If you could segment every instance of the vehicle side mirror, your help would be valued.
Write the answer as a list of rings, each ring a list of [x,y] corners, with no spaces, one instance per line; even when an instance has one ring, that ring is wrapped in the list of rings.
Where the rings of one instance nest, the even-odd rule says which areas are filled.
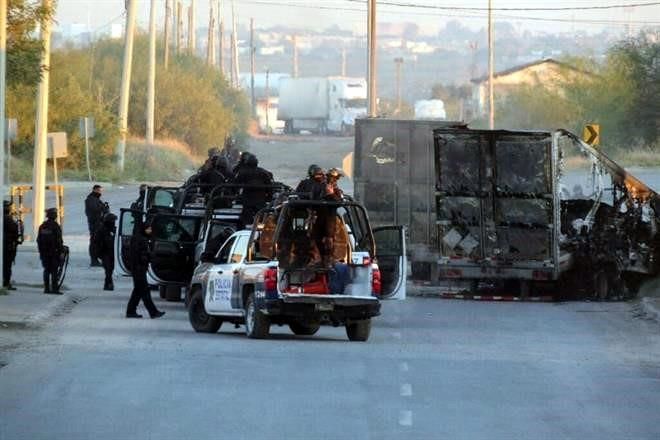
[[[200,257],[200,261],[204,263],[214,263],[215,261],[215,255],[211,252],[203,252]]]

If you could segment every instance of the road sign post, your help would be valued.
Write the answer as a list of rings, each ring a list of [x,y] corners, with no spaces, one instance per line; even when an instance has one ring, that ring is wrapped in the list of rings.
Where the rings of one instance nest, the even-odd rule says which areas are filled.
[[[586,124],[583,130],[583,135],[582,137],[584,142],[592,146],[600,145],[600,124]]]

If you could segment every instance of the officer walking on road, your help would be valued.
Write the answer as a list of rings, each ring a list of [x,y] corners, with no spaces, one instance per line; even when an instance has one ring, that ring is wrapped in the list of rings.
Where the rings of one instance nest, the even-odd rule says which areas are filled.
[[[96,184],[93,187],[92,191],[85,200],[85,213],[87,218],[90,237],[89,251],[90,259],[90,267],[101,267],[102,264],[97,255],[94,254],[93,243],[93,234],[104,213],[108,212],[108,205],[101,200],[102,193],[103,189],[101,185]]]
[[[113,275],[115,258],[114,247],[116,231],[115,223],[117,219],[116,215],[112,213],[106,213],[95,229],[93,236],[93,245],[95,249],[95,255],[101,258],[105,273],[104,290],[110,291],[114,291]]]
[[[13,265],[16,255],[17,246],[19,243],[19,229],[18,224],[11,215],[11,202],[7,201],[3,201],[4,230],[3,253],[3,287],[8,290],[17,290],[11,284],[12,265]]]
[[[40,226],[38,232],[37,241],[39,253],[43,268],[44,293],[51,294],[60,294],[58,285],[57,274],[64,248],[61,227],[56,221],[58,214],[57,208],[50,208],[46,210],[46,219]]]
[[[152,300],[147,279],[147,272],[150,258],[149,243],[149,237],[152,233],[152,229],[149,223],[145,224],[141,222],[136,222],[130,245],[130,250],[131,272],[134,287],[127,305],[126,314],[126,318],[142,318],[142,315],[137,313],[137,307],[141,299],[148,311],[152,319],[159,318],[166,313],[158,310]]]

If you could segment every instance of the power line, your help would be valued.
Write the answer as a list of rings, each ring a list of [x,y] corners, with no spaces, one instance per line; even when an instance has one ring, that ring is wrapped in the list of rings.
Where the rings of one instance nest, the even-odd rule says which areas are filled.
[[[557,7],[506,7],[492,8],[493,11],[569,11],[590,10],[605,10],[638,7],[659,6],[660,2],[647,2],[643,3],[632,3],[626,4],[604,5]],[[488,8],[480,7],[447,6],[398,2],[386,1],[382,1],[378,4],[385,6],[408,7],[422,9],[427,9],[465,11],[488,11]],[[343,0],[347,2],[364,4],[364,0]]]
[[[632,24],[639,25],[653,25],[660,24],[660,21],[622,21],[602,19],[586,19],[552,18],[529,16],[525,16],[502,14],[497,14],[497,18],[526,21],[561,22],[606,25],[619,25],[624,26]],[[366,9],[360,8],[353,8],[337,6],[331,6],[311,5],[307,3],[278,2],[263,0],[243,0],[242,3],[246,3],[269,6],[281,6],[305,9],[326,10],[330,10],[340,12],[355,12],[366,13]],[[385,10],[381,9],[379,13],[432,16],[445,17],[470,18],[485,18],[486,14],[470,13],[459,13],[464,9],[459,9],[455,15],[447,12],[439,13],[415,11],[399,11]],[[354,0],[343,0],[358,3],[364,3]],[[477,12],[486,11],[480,8]],[[384,2],[383,5],[388,5]]]

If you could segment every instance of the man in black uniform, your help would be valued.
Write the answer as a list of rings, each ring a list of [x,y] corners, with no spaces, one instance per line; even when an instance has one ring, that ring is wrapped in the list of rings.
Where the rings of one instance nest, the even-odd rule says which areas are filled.
[[[61,227],[56,221],[58,213],[56,208],[51,208],[46,210],[46,219],[39,227],[37,239],[38,248],[43,268],[44,293],[51,294],[60,294],[58,285],[57,274],[64,248]]]
[[[93,236],[95,252],[101,259],[105,272],[104,290],[110,291],[114,290],[113,278],[112,277],[114,269],[114,247],[116,231],[115,221],[117,220],[117,215],[110,213],[106,213],[95,229]]]
[[[272,196],[272,188],[264,188],[263,186],[273,185],[273,177],[271,173],[258,166],[258,159],[254,154],[243,152],[244,163],[239,169],[234,179],[234,183],[244,185],[241,198],[243,207],[241,215],[241,221],[244,226],[252,225],[256,213],[265,206],[267,202]],[[258,186],[262,186],[261,188],[251,188],[250,185]]]
[[[297,192],[301,198],[316,200],[320,200],[324,197],[326,189],[325,176],[324,170],[316,164],[311,164],[308,169],[308,177],[305,179],[300,181],[296,189]]]
[[[147,272],[150,258],[149,237],[152,233],[152,229],[150,223],[144,224],[138,221],[135,225],[130,244],[131,273],[134,287],[127,305],[126,314],[126,318],[142,318],[142,315],[137,313],[137,307],[141,299],[148,311],[152,319],[159,318],[166,313],[158,310],[152,300],[147,279]]]
[[[16,255],[16,250],[19,239],[19,231],[18,224],[11,215],[11,202],[7,201],[3,201],[4,230],[3,253],[3,287],[8,290],[17,290],[11,284],[11,272]]]
[[[89,250],[90,260],[90,267],[100,267],[103,265],[99,260],[97,255],[94,255],[93,248],[93,234],[96,227],[105,212],[108,212],[108,205],[101,200],[102,191],[103,189],[101,185],[96,184],[93,187],[92,191],[85,200],[85,212],[87,219],[90,238]]]

